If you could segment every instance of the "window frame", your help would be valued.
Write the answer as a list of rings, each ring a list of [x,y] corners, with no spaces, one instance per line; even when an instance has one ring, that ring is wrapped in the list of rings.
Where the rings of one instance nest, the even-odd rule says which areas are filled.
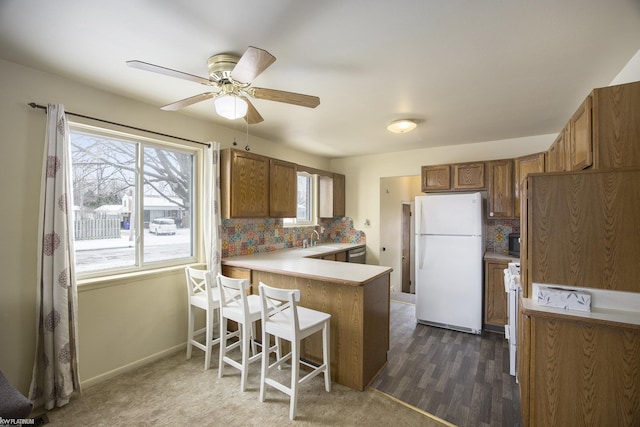
[[[297,217],[291,218],[283,218],[283,227],[301,227],[318,226],[318,199],[319,201],[318,175],[303,171],[297,171],[296,180],[296,185],[299,176],[309,177],[311,181],[311,195],[310,202],[311,204],[310,221],[299,221]]]
[[[137,155],[135,185],[135,201],[136,225],[141,223],[142,227],[136,227],[134,240],[137,247],[134,256],[134,266],[109,268],[84,272],[77,272],[76,277],[80,284],[108,278],[143,274],[150,273],[200,262],[203,256],[202,239],[203,228],[202,197],[204,161],[204,148],[195,144],[174,142],[168,139],[162,139],[156,136],[150,137],[141,133],[130,131],[126,132],[69,120],[69,127],[70,133],[81,133],[93,135],[98,137],[111,138],[135,144]],[[174,258],[157,261],[144,261],[144,203],[144,153],[145,147],[163,149],[185,153],[192,156],[191,199],[191,224],[190,231],[191,255],[186,257]]]

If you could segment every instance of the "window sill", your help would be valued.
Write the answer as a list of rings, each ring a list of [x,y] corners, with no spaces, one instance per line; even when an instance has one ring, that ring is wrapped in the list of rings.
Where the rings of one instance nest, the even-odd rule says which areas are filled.
[[[77,280],[77,289],[79,293],[107,287],[125,285],[135,282],[178,273],[183,274],[185,266],[199,266],[205,264],[199,263],[194,263],[160,268],[149,270],[104,276]]]

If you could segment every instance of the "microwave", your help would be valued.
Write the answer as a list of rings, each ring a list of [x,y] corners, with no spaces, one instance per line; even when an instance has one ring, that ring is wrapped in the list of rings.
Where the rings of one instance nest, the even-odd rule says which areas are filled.
[[[509,234],[508,235],[508,251],[509,255],[519,257],[520,255],[520,233],[511,233]]]

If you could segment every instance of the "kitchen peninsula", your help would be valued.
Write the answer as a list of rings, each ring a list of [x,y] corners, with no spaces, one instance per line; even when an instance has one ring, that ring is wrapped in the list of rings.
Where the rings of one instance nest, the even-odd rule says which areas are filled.
[[[304,248],[288,249],[222,259],[223,273],[230,276],[250,279],[255,294],[259,282],[286,289],[299,289],[301,293],[300,305],[331,314],[331,376],[334,381],[360,391],[364,390],[386,364],[389,345],[389,292],[391,267],[331,261],[323,259],[364,245],[341,243]],[[316,334],[303,342],[302,356],[314,362],[321,362],[321,336]]]

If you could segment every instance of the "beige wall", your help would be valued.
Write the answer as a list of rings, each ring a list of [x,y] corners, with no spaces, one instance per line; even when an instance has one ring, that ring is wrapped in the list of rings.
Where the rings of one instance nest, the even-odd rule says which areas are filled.
[[[28,391],[35,347],[36,241],[41,174],[46,115],[43,111],[30,108],[27,103],[61,103],[70,111],[199,141],[218,140],[224,148],[230,146],[235,131],[176,113],[165,112],[154,106],[131,100],[49,74],[0,60],[0,148],[0,179],[3,184],[2,199],[4,204],[0,226],[0,269],[2,276],[0,283],[0,369],[24,394]],[[186,341],[186,300],[183,272],[175,269],[158,275],[144,276],[98,286],[80,287],[79,294],[80,375],[84,384],[90,384],[122,370],[180,348]],[[322,169],[329,169],[328,159],[297,152],[272,142],[249,136],[250,151]],[[238,138],[244,147],[244,131]]]

